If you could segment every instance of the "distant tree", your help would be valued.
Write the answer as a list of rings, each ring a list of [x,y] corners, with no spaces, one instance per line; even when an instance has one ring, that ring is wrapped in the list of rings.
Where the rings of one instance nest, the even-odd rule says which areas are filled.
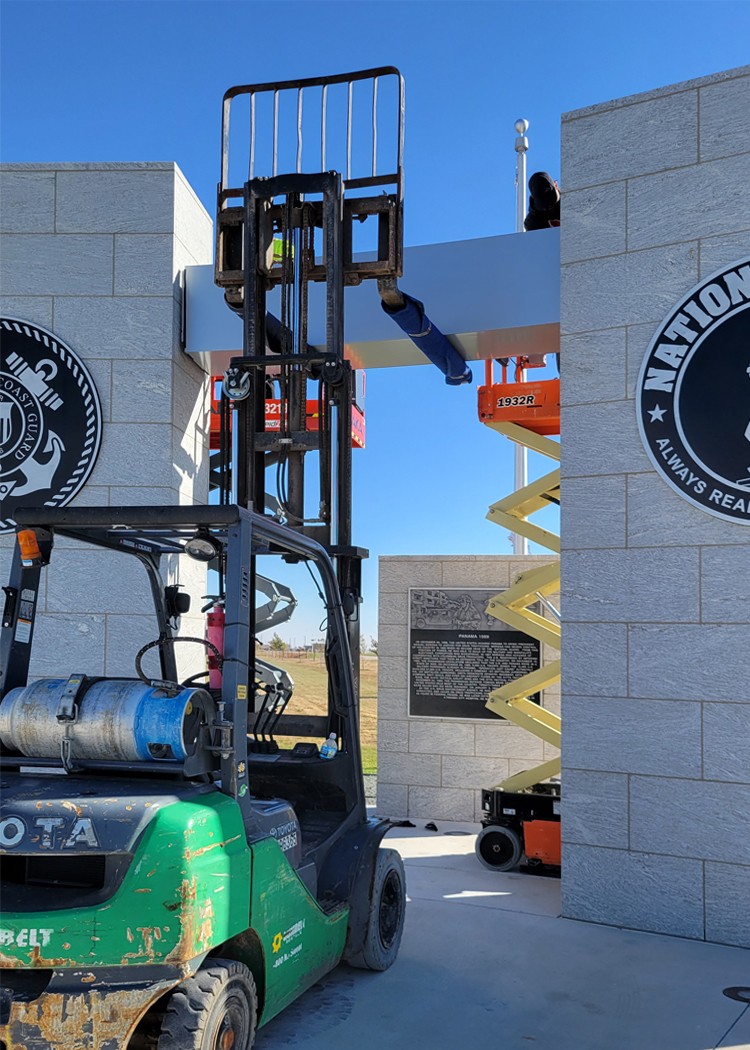
[[[378,641],[376,637],[371,637],[369,651],[371,654],[378,655]]]
[[[275,633],[270,643],[270,648],[273,650],[278,651],[287,650],[287,645],[277,632]]]
[[[366,636],[361,635],[359,641],[359,648],[360,654],[365,655],[368,651],[368,646]]]

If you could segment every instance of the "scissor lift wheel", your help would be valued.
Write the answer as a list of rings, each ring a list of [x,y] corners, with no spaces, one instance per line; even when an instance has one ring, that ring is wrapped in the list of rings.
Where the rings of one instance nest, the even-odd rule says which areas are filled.
[[[508,871],[518,866],[523,852],[520,836],[510,827],[502,825],[491,825],[486,827],[478,834],[475,847],[476,854],[481,863],[488,869],[496,871]]]

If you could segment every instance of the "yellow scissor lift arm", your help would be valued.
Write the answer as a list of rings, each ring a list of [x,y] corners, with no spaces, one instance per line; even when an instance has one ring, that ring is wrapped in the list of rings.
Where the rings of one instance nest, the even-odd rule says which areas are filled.
[[[560,591],[560,565],[558,560],[523,572],[509,589],[495,596],[487,606],[487,613],[549,646],[560,649],[560,625],[540,615],[534,608],[540,599]],[[527,675],[492,692],[486,705],[493,712],[510,720],[547,742],[560,748],[560,717],[528,699],[533,694],[560,681],[560,661],[556,660]],[[551,504],[559,504],[560,488],[560,467],[490,506],[487,518],[558,554],[560,549],[560,537],[528,520],[531,515]],[[492,421],[486,424],[499,433],[557,462],[560,457],[560,444],[513,422]],[[560,757],[517,774],[497,785],[501,790],[519,790],[530,787],[560,772]]]
[[[504,871],[518,863],[523,852],[537,860],[559,865],[559,790],[542,784],[560,773],[560,756],[513,775],[483,793],[485,826],[477,840],[477,855],[489,867]],[[559,433],[559,380],[507,383],[505,367],[501,385],[492,382],[492,362],[487,363],[486,385],[479,390],[479,415],[483,423],[507,438],[559,463],[561,446],[547,435]],[[560,590],[560,558],[522,573],[507,590],[494,596],[487,605],[487,613],[550,647],[560,650],[560,624],[537,611],[540,602],[549,607],[546,599]],[[532,701],[529,697],[559,682],[561,665],[559,658],[491,692],[486,704],[491,711],[528,731],[546,743],[561,748],[561,716]],[[486,518],[559,555],[560,537],[530,520],[532,515],[560,501],[560,472],[559,467],[491,505]],[[518,361],[516,379],[522,375],[523,362]],[[519,388],[528,392],[518,397]]]

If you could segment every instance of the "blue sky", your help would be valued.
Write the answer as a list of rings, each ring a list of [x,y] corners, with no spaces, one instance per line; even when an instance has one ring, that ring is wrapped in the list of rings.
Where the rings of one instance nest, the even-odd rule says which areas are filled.
[[[529,170],[544,169],[559,175],[560,115],[566,111],[747,63],[750,34],[750,4],[743,2],[475,2],[471,0],[342,0],[338,2],[224,2],[220,0],[89,0],[48,2],[5,0],[0,5],[1,60],[0,147],[3,161],[176,161],[212,214],[218,173],[221,96],[233,84],[326,74],[388,64],[397,65],[406,78],[405,243],[418,244],[508,233],[514,229],[514,120],[522,115],[530,121]],[[512,449],[506,441],[477,423],[476,387],[446,388],[437,370],[426,368],[370,370],[367,395],[368,449],[355,454],[354,541],[372,551],[364,576],[363,629],[376,635],[378,554],[509,553],[508,534],[485,520],[487,505],[513,489]]]

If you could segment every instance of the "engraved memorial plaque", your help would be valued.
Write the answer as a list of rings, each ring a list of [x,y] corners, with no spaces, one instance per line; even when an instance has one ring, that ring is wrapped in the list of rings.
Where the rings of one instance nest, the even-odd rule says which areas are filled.
[[[523,632],[519,632],[485,612],[487,604],[497,593],[497,589],[455,588],[411,588],[409,592],[409,714],[413,716],[446,717],[497,720],[499,716],[484,707],[490,692],[539,668],[541,657],[541,643]],[[540,701],[538,693],[530,699]]]

